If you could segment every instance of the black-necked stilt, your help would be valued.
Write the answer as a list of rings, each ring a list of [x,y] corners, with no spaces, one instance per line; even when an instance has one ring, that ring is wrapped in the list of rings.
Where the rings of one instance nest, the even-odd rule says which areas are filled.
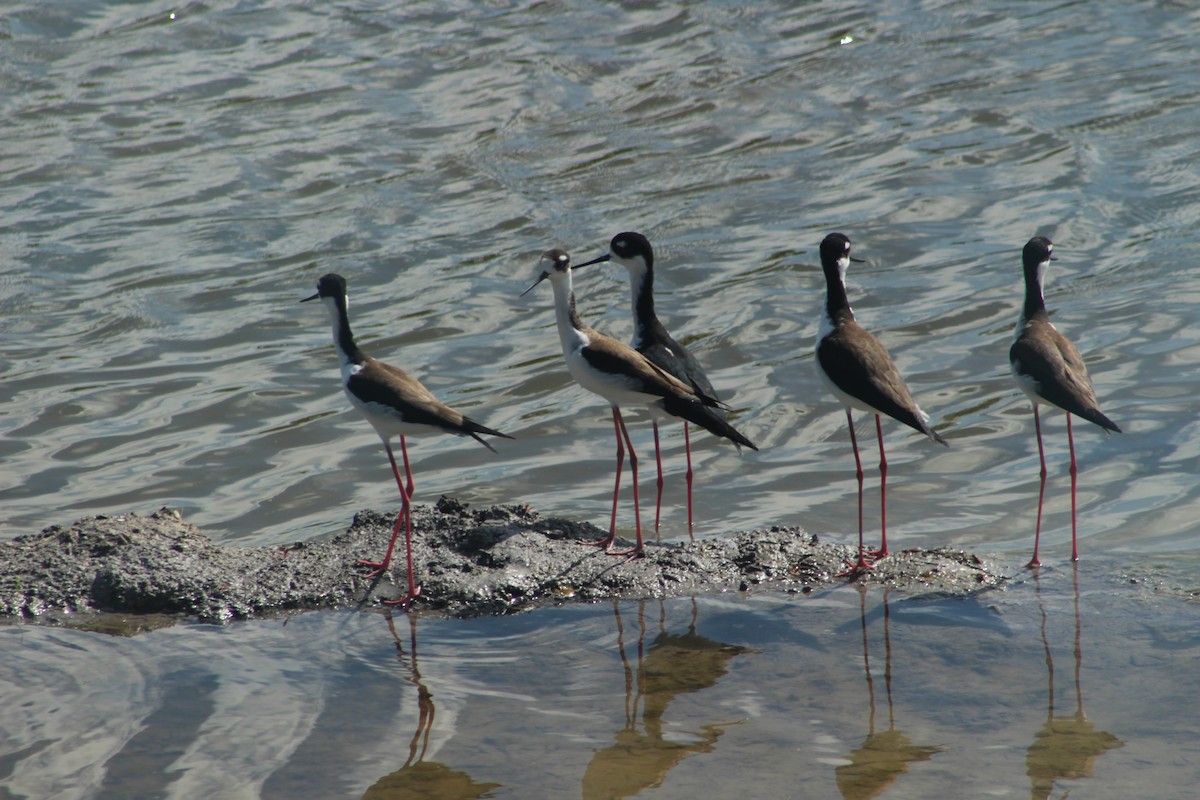
[[[703,427],[713,433],[753,447],[744,437],[723,420],[707,413],[707,409],[716,406],[718,401],[702,394],[665,371],[632,348],[585,325],[577,314],[572,285],[569,254],[559,249],[550,249],[543,254],[539,262],[540,277],[522,294],[527,293],[548,277],[553,287],[557,325],[564,356],[570,374],[583,387],[601,396],[610,403],[617,440],[617,466],[609,536],[598,543],[608,549],[615,539],[617,503],[625,449],[629,451],[635,507],[636,545],[632,550],[613,555],[640,555],[643,550],[638,491],[637,458],[620,411],[621,404],[645,404]]]
[[[881,492],[881,547],[873,554],[882,558],[889,554],[886,536],[886,487],[887,467],[880,416],[885,414],[921,432],[942,445],[948,444],[929,425],[929,417],[918,407],[884,346],[871,334],[857,323],[845,291],[845,274],[851,260],[849,238],[840,233],[830,233],[820,244],[820,256],[827,287],[827,294],[817,338],[815,361],[818,373],[826,385],[845,407],[855,457],[859,494],[859,557],[851,567],[850,574],[871,568],[863,547],[863,519],[862,502],[863,472],[855,435],[852,408],[875,415],[880,454]]]
[[[609,252],[572,268],[576,269],[611,260],[627,269],[630,279],[634,324],[634,333],[631,346],[665,371],[692,387],[696,393],[716,400],[718,395],[697,360],[684,346],[673,339],[656,315],[653,296],[654,256],[651,244],[645,236],[636,232],[622,232],[611,239]],[[651,410],[658,474],[655,525],[656,534],[660,527],[663,478],[658,419],[660,415],[652,404]],[[693,474],[688,420],[684,420],[688,522],[689,536],[693,538]],[[714,422],[725,422],[725,415],[719,407],[705,407],[705,413],[714,418]],[[746,437],[733,441],[738,446],[743,445],[758,450]]]
[[[412,556],[411,501],[414,485],[406,444],[405,436],[432,433],[447,433],[472,437],[490,450],[495,450],[479,434],[485,434],[507,438],[512,437],[481,425],[437,400],[417,379],[400,369],[377,360],[367,354],[356,344],[349,324],[347,285],[344,277],[331,273],[320,277],[316,293],[300,302],[323,299],[331,318],[334,343],[339,356],[343,387],[351,403],[372,425],[382,440],[402,497],[402,504],[384,558],[378,562],[362,560],[360,564],[373,568],[368,577],[373,578],[383,574],[389,567],[401,524],[405,526],[408,587],[407,595],[399,601],[384,601],[394,605],[407,606],[421,592],[415,581]],[[399,436],[407,482],[402,481],[390,443],[392,436]]]
[[[1009,355],[1015,381],[1032,402],[1039,450],[1041,484],[1033,555],[1027,566],[1041,566],[1038,553],[1042,507],[1047,472],[1042,439],[1038,406],[1044,401],[1066,411],[1070,459],[1072,525],[1072,560],[1078,560],[1076,536],[1076,492],[1077,472],[1071,418],[1072,413],[1096,424],[1107,431],[1120,432],[1120,428],[1100,411],[1097,399],[1083,360],[1077,348],[1051,324],[1044,302],[1043,283],[1046,269],[1053,258],[1051,240],[1037,235],[1023,247],[1025,296]]]

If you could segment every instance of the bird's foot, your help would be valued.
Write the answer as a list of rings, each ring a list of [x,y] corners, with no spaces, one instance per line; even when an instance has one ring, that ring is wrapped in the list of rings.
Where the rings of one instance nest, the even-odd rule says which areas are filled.
[[[421,587],[417,586],[411,590],[401,599],[385,599],[381,601],[382,604],[391,607],[396,607],[407,610],[410,606],[421,593]]]
[[[861,552],[856,560],[846,559],[844,562],[848,569],[842,572],[835,574],[835,578],[850,577],[856,577],[864,574],[872,570],[874,566],[873,560],[868,559],[866,552]]]
[[[644,546],[638,545],[631,549],[620,551],[605,550],[605,554],[607,555],[619,557],[626,557],[630,560],[644,557]]]
[[[644,545],[639,541],[635,547],[630,549],[617,551],[611,549],[616,540],[616,535],[614,533],[604,538],[596,540],[591,540],[584,542],[586,545],[598,547],[603,549],[606,555],[617,556],[627,556],[631,558],[641,558],[644,554]]]
[[[390,565],[390,562],[379,562],[367,560],[358,560],[355,565],[362,566],[371,568],[371,571],[365,576],[367,580],[372,580],[381,576],[385,573]]]
[[[586,540],[581,543],[587,546],[599,547],[607,550],[611,547],[615,540],[615,535],[611,535],[602,539],[592,540]]]
[[[1030,561],[1026,563],[1025,567],[1028,569],[1037,569],[1041,567],[1042,563],[1038,557],[1034,556]]]

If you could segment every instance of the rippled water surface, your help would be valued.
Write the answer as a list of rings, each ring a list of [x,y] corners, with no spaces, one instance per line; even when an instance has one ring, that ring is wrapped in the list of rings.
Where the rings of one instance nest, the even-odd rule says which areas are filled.
[[[817,381],[811,358],[822,287],[815,246],[832,229],[848,233],[864,262],[851,270],[849,292],[860,320],[883,339],[951,448],[943,449],[889,422],[889,532],[898,546],[959,545],[1017,561],[1030,543],[1037,497],[1037,456],[1029,405],[1009,379],[1006,353],[1020,298],[1020,246],[1039,232],[1057,243],[1046,294],[1056,322],[1083,350],[1105,410],[1125,431],[1111,437],[1077,424],[1081,552],[1140,565],[1181,557],[1181,582],[1197,585],[1197,421],[1200,165],[1199,13],[1186,3],[542,3],[62,2],[0,8],[0,535],[9,538],[87,514],[173,507],[224,542],[267,544],[331,536],[360,508],[397,505],[379,439],[342,396],[324,309],[298,303],[329,270],[347,276],[357,337],[369,352],[416,373],[440,398],[513,437],[492,454],[467,439],[411,440],[419,503],[450,493],[470,503],[516,503],[604,523],[611,489],[613,438],[606,405],[572,384],[563,366],[546,285],[523,297],[541,250],[561,245],[580,258],[601,254],[615,232],[640,229],[657,246],[659,314],[701,360],[758,454],[696,436],[698,536],[793,522],[836,541],[854,536],[856,486],[843,412]],[[186,703],[234,703],[188,669],[140,652],[162,639],[198,652],[211,636],[237,658],[276,653],[271,640],[308,625],[343,648],[351,630],[383,623],[322,618],[208,633],[184,628],[129,643],[34,631],[8,634],[86,658],[117,653],[128,672],[99,677],[111,703],[209,719]],[[539,630],[526,647],[551,653],[577,618],[611,627],[610,612],[592,608],[521,622],[434,623],[432,660],[479,632]],[[1065,426],[1059,412],[1044,414],[1050,472],[1042,557],[1064,564],[1070,536]],[[622,340],[631,334],[627,283],[616,267],[577,274],[580,314]],[[383,680],[398,703],[417,703],[411,686],[369,660],[287,664],[271,656],[272,670],[325,670],[322,692]],[[737,727],[747,701],[733,687],[679,736],[695,754],[738,731],[767,740],[780,731]],[[349,711],[340,721],[304,703],[288,711],[325,724],[337,752],[340,726],[368,725],[403,754],[414,721],[390,711],[366,723]],[[667,426],[666,538],[686,536],[680,430]],[[225,758],[199,723],[177,738],[197,776]],[[56,796],[84,796],[115,774],[98,753],[62,755],[97,767]],[[471,728],[469,742],[503,751],[509,707]],[[344,768],[355,775],[320,796],[358,795],[383,772]],[[735,634],[722,641],[767,652],[775,669],[793,670],[772,642]],[[80,688],[68,658],[49,677],[48,694]],[[536,693],[491,679],[487,670],[478,692]],[[644,458],[652,444],[638,412],[631,430]],[[868,469],[867,519],[877,519],[876,473]],[[520,757],[556,752],[554,743],[531,738]],[[570,703],[585,714],[590,685],[574,683]],[[3,765],[38,760],[33,740]],[[579,753],[613,745],[583,731]],[[545,720],[559,719],[555,699],[537,696]],[[271,694],[261,736],[286,700]],[[475,692],[454,676],[433,692]],[[45,796],[47,784],[22,784],[26,796]],[[874,431],[861,427],[872,466]],[[782,752],[811,744],[781,737]]]

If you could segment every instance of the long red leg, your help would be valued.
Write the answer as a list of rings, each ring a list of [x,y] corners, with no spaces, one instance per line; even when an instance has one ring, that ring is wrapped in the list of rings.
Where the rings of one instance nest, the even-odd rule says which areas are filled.
[[[393,532],[383,559],[377,562],[359,559],[358,564],[375,568],[367,577],[372,578],[378,577],[389,568],[393,553],[395,542],[398,537],[401,524],[406,518],[409,501],[404,484],[400,476],[394,455],[389,442],[385,440],[384,445],[396,482],[402,497],[402,506],[394,524]]]
[[[624,443],[621,434],[621,427],[618,407],[613,404],[612,409],[613,420],[617,443],[617,450],[616,454],[617,464],[613,494],[609,537],[592,543],[607,550],[615,540],[616,534],[616,521],[619,492],[625,452]]]
[[[661,519],[661,507],[664,483],[660,441],[659,427],[657,419],[653,419],[652,423],[654,439],[657,468],[657,489],[655,523],[655,530],[656,540],[658,539]]]
[[[694,476],[690,446],[690,440],[689,423],[684,421],[685,446],[687,465],[686,475],[687,495],[688,525],[689,537],[690,541],[694,542],[693,514],[693,480]]]
[[[1078,561],[1076,518],[1076,497],[1077,469],[1072,429],[1071,414],[1067,412],[1067,425],[1070,455],[1071,499],[1072,531],[1072,562]]]
[[[389,567],[402,523],[405,529],[406,558],[408,589],[406,596],[400,600],[387,600],[382,602],[391,605],[408,606],[420,593],[420,587],[416,586],[412,555],[411,504],[409,493],[402,479],[390,444],[385,440],[384,445],[398,487],[402,497],[402,502],[384,558],[378,562],[359,560],[357,564],[373,568],[366,578],[373,579],[383,574]],[[401,436],[402,451],[404,447],[404,438]]]
[[[837,577],[852,575],[871,569],[871,564],[867,561],[863,540],[863,488],[864,474],[861,463],[851,411],[847,407],[846,412],[850,434],[856,465],[856,476],[858,484],[858,507],[859,539],[858,558],[855,562],[846,561],[850,569],[838,574]]]
[[[875,417],[880,455],[879,467],[881,476],[881,545],[878,550],[872,551],[872,555],[881,558],[890,555],[887,543],[886,516],[886,488],[888,465],[885,454],[880,415],[876,414]]]
[[[406,492],[411,503],[414,493],[414,481],[407,451],[405,436],[401,436],[400,439],[403,463],[407,480]],[[393,462],[393,468],[395,468],[394,460]]]
[[[1035,422],[1035,427],[1039,452],[1040,468],[1040,484],[1035,533],[1035,543],[1032,557],[1025,567],[1030,568],[1041,567],[1041,562],[1039,557],[1040,531],[1043,509],[1043,504],[1047,473],[1040,423],[1040,416],[1038,407],[1035,403],[1033,407]]]
[[[609,551],[609,555],[626,555],[640,558],[644,551],[643,535],[640,520],[640,504],[638,480],[638,460],[633,445],[618,407],[613,405],[614,420],[619,432],[619,437],[623,437],[629,456],[632,478],[636,532],[636,545],[632,550],[616,552]]]

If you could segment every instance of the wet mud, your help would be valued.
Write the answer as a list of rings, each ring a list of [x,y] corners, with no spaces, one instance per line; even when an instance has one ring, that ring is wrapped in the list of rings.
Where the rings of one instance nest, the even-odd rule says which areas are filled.
[[[241,547],[216,544],[174,510],[165,508],[148,515],[95,516],[0,543],[0,618],[90,627],[128,634],[186,619],[219,622],[314,609],[369,607],[403,595],[406,581],[402,540],[388,574],[370,581],[358,560],[383,555],[396,514],[361,510],[345,531],[326,540],[273,547]],[[414,505],[414,560],[422,591],[413,608],[454,616],[515,613],[549,604],[617,598],[637,599],[730,592],[806,592],[838,582],[853,548],[844,544],[828,544],[798,527],[772,527],[687,543],[647,541],[644,558],[612,556],[586,544],[606,534],[592,524],[541,515],[524,505],[474,508],[444,496],[435,506]],[[913,549],[895,553],[855,580],[915,590],[967,594],[1005,581],[979,557],[962,551]]]

